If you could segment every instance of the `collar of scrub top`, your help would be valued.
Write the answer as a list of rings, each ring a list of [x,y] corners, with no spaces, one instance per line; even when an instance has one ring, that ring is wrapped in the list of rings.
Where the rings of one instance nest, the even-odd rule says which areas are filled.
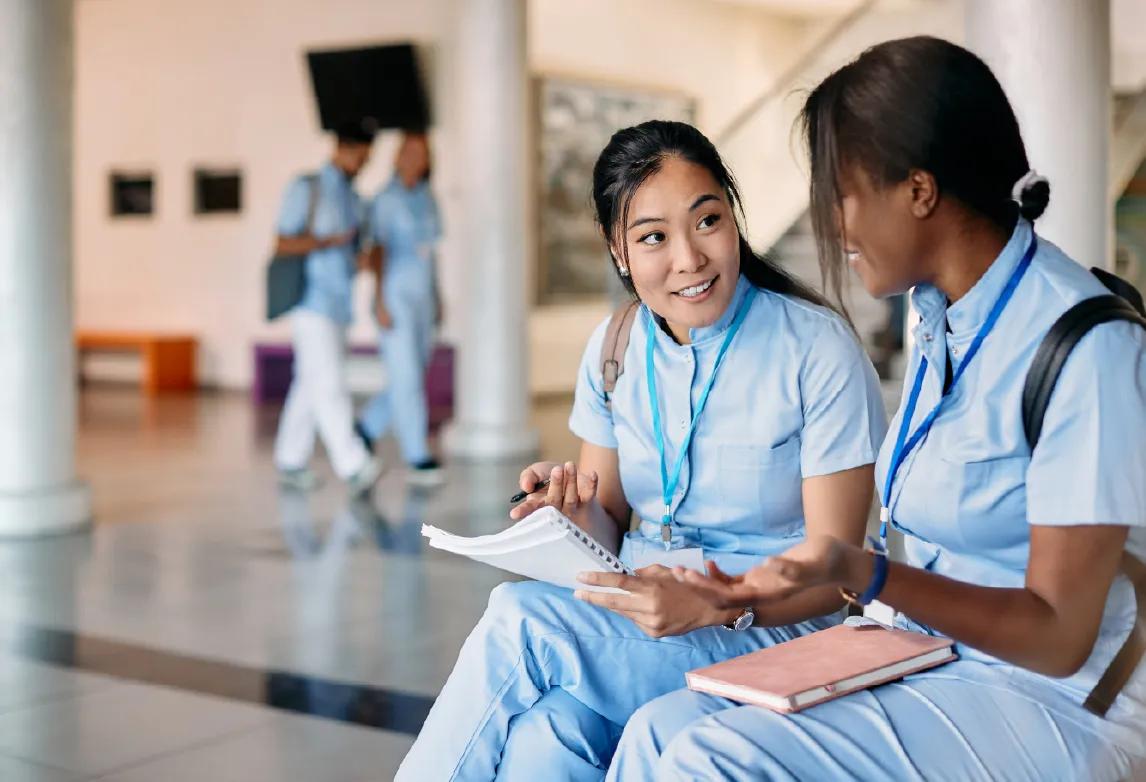
[[[645,304],[641,306],[641,316],[654,321],[658,328],[654,329],[658,349],[677,354],[687,354],[692,352],[694,348],[723,338],[727,330],[731,325],[741,304],[750,291],[757,292],[756,287],[740,274],[732,297],[724,313],[713,323],[707,326],[689,329],[689,343],[683,344],[679,343],[667,332],[667,325],[662,317],[653,313]],[[648,331],[648,320],[643,325]]]
[[[327,161],[319,170],[320,176],[326,180],[348,188],[352,182],[349,177],[331,161]]]
[[[718,323],[722,322],[731,313],[731,321],[724,330],[724,335],[717,353],[712,370],[693,411],[690,424],[681,443],[671,469],[667,464],[665,442],[659,409],[654,360],[658,332],[663,332],[653,317],[647,318],[646,355],[646,376],[653,423],[654,439],[657,445],[664,511],[662,518],[661,536],[667,552],[671,547],[672,539],[671,529],[674,513],[673,498],[677,490],[684,461],[688,455],[692,438],[716,379],[717,374],[730,345],[743,322],[757,293],[757,287],[750,285],[742,296],[734,296]],[[702,329],[690,329],[690,334]]]
[[[897,472],[911,452],[926,436],[940,411],[1003,312],[1032,261],[1037,248],[1037,237],[1026,220],[1020,220],[1010,240],[996,260],[970,291],[949,308],[942,293],[931,285],[920,285],[912,296],[912,303],[921,316],[921,322],[913,332],[917,344],[921,345],[921,358],[903,414],[886,474],[880,514],[879,544],[886,551],[888,525],[891,520],[891,494]],[[944,322],[950,324],[953,334],[964,333],[978,325],[975,336],[959,364],[953,367],[954,373],[944,393],[914,431],[909,433],[929,361],[940,367],[944,364],[935,361],[933,344],[938,342],[945,355],[946,347],[941,338],[945,327]],[[1021,255],[1016,251],[1019,246],[1026,247]]]

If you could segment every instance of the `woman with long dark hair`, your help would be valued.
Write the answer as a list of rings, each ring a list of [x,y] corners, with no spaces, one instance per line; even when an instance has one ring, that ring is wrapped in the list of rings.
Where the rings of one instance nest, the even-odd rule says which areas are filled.
[[[623,726],[635,708],[679,685],[686,670],[837,623],[843,601],[834,589],[815,590],[760,611],[750,604],[721,609],[671,574],[670,566],[713,559],[735,574],[812,533],[860,543],[871,499],[872,463],[886,424],[874,371],[845,321],[807,290],[751,250],[741,232],[736,186],[714,147],[695,127],[656,120],[615,133],[595,165],[592,196],[613,266],[638,303],[627,320],[602,323],[587,343],[569,427],[583,440],[578,462],[531,465],[520,478],[526,492],[548,477],[548,490],[535,493],[511,514],[517,519],[546,504],[557,508],[621,556],[637,576],[588,575],[587,583],[624,589],[628,595],[570,591],[540,582],[508,583],[496,589],[399,773],[399,779],[601,779]],[[628,533],[633,514],[641,521]]]
[[[856,542],[816,535],[736,578],[682,577],[725,603],[786,601],[828,587],[891,605],[900,628],[953,638],[960,660],[788,716],[682,690],[654,701],[630,720],[610,774],[618,779],[953,779],[1119,780],[1132,778],[1146,756],[1146,666],[1139,664],[1144,642],[1141,599],[1146,596],[1146,568],[1139,561],[1146,544],[1146,332],[1130,322],[1102,323],[1081,339],[1062,370],[1033,449],[1023,422],[1023,387],[1036,351],[1054,322],[1077,302],[1109,293],[1097,278],[1033,230],[1049,201],[1049,183],[1031,170],[1014,113],[998,81],[978,56],[934,37],[881,43],[827,78],[807,97],[802,122],[811,160],[811,202],[822,264],[839,271],[847,260],[873,295],[885,296],[913,288],[912,305],[920,317],[901,403],[875,469],[885,519],[905,536],[907,562],[887,563],[878,545],[865,553]]]

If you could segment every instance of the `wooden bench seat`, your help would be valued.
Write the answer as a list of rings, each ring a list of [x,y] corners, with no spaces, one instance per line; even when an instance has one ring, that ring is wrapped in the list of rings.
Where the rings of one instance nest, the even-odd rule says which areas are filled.
[[[144,332],[92,331],[84,330],[76,333],[76,346],[79,354],[95,352],[130,353],[139,353],[144,364],[140,387],[145,394],[154,395],[164,392],[194,390],[197,386],[196,360],[197,352],[197,339],[189,335]]]

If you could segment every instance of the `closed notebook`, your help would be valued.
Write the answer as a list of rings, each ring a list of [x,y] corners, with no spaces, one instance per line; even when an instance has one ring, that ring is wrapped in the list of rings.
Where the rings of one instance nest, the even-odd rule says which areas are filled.
[[[628,573],[623,564],[604,546],[554,508],[545,506],[497,534],[470,538],[454,535],[429,525],[423,525],[422,532],[431,547],[457,554],[516,574],[570,588],[604,592],[625,593],[618,589],[580,584],[576,579],[580,572]]]
[[[951,639],[895,629],[858,617],[853,621],[687,673],[686,679],[689,689],[783,712],[797,712],[807,707],[945,663],[956,658]]]

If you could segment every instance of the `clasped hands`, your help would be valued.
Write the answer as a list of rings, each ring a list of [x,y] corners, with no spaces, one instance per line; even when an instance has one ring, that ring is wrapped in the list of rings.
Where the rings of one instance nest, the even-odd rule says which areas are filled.
[[[583,573],[578,577],[582,583],[625,590],[627,595],[578,590],[575,595],[578,599],[607,608],[629,618],[651,637],[680,635],[702,627],[729,623],[748,606],[764,609],[769,605],[815,587],[843,583],[845,577],[844,562],[850,546],[829,535],[810,538],[779,555],[768,558],[742,574],[733,576],[723,572],[715,562],[706,562],[707,574],[680,567],[671,568],[655,565],[638,570],[634,576],[605,573]]]
[[[728,575],[713,562],[706,562],[706,574],[685,568],[654,565],[640,569],[633,575],[598,572],[581,573],[579,579],[583,584],[622,590],[625,594],[577,590],[574,597],[629,618],[645,633],[653,638],[681,635],[703,627],[729,623],[748,606],[763,608],[814,587],[845,583],[848,575],[848,560],[861,550],[828,535],[811,536],[777,556],[771,556],[741,575]],[[547,477],[550,481],[547,489],[533,493],[511,511],[511,518],[518,521],[541,507],[552,506],[592,534],[605,514],[597,500],[597,475],[580,473],[571,461],[561,465],[542,461],[527,468],[521,473],[520,488],[529,492]]]

